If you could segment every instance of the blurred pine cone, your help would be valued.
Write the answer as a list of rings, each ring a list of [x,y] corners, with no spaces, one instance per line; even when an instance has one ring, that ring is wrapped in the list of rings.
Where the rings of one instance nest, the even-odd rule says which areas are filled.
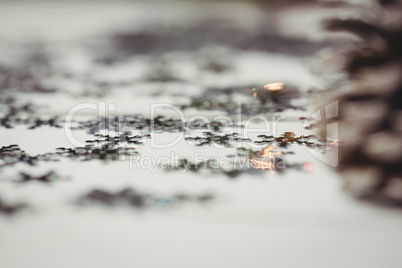
[[[345,31],[357,35],[362,41],[357,43],[357,47],[343,52],[338,52],[338,56],[344,59],[344,69],[349,77],[343,87],[333,91],[331,99],[325,102],[339,100],[339,115],[338,119],[339,133],[339,163],[338,168],[345,178],[345,189],[355,195],[364,199],[379,201],[389,204],[402,204],[402,6],[401,1],[382,0],[367,9],[361,9],[366,13],[359,18],[347,19],[334,19],[326,22],[326,27],[331,31]]]

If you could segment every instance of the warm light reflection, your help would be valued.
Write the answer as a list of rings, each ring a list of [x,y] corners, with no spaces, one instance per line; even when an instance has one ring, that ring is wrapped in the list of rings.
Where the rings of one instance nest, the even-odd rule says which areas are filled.
[[[308,172],[312,172],[313,168],[312,164],[307,162],[303,164],[304,168],[304,171]]]
[[[284,85],[283,83],[271,83],[266,85],[265,84],[264,89],[271,91],[278,91],[283,89]]]
[[[275,151],[275,147],[273,146],[267,146],[262,152],[260,158],[250,159],[250,162],[254,163],[253,164],[254,168],[264,170],[270,170],[272,174],[273,172],[274,174],[275,164],[275,157],[278,155],[282,155],[284,154],[280,151]]]
[[[255,92],[253,96],[254,96],[255,99],[257,96],[257,92]]]

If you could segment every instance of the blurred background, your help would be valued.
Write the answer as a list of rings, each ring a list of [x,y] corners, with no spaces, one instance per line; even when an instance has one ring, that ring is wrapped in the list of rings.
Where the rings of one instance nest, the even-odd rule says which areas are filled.
[[[321,1],[305,0],[257,1],[206,0],[99,1],[0,1],[0,267],[111,267],[207,267],[301,267],[399,267],[402,258],[398,252],[402,239],[402,216],[397,206],[402,198],[400,183],[400,124],[377,124],[389,120],[385,115],[401,108],[398,101],[385,107],[380,105],[399,98],[399,69],[393,65],[381,72],[383,62],[400,64],[399,49],[398,6],[389,6],[389,1]],[[338,99],[341,116],[333,118],[339,125],[339,131],[327,132],[323,138],[316,128],[334,122],[310,116]],[[172,104],[187,118],[207,118],[210,123],[197,119],[182,125],[176,111],[169,109],[156,111],[157,118],[151,118],[151,105],[157,103]],[[93,109],[79,110],[71,125],[66,126],[65,117],[71,109],[83,103],[105,105],[103,114]],[[174,141],[182,132],[183,136],[174,146],[160,149],[151,145]],[[338,168],[327,164],[327,155],[341,155]],[[369,135],[392,131],[392,136],[381,136],[380,144]],[[369,90],[371,102],[360,105],[348,102],[369,99],[363,88]],[[229,166],[214,166],[212,160],[228,159]],[[74,144],[65,134],[70,130],[81,145]],[[255,166],[243,168],[236,156]],[[390,137],[395,141],[395,146],[383,146]],[[371,70],[373,56],[380,67]],[[241,130],[246,126],[253,131],[248,136]],[[268,164],[259,162],[260,157],[268,158]],[[344,187],[359,199],[345,194]],[[155,132],[147,128],[152,122]],[[168,163],[153,162],[168,159]]]

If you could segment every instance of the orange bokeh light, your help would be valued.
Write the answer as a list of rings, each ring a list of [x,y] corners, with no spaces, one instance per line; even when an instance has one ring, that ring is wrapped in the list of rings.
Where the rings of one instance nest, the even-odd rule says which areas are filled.
[[[271,91],[278,91],[283,89],[284,85],[283,83],[271,83],[266,85],[265,84],[264,89]]]
[[[262,151],[261,156],[259,159],[250,159],[249,161],[253,163],[254,168],[263,170],[267,170],[266,169],[271,171],[271,173],[274,173],[275,165],[274,161],[276,156],[284,154],[280,151],[275,151],[275,147],[273,146],[268,146]]]

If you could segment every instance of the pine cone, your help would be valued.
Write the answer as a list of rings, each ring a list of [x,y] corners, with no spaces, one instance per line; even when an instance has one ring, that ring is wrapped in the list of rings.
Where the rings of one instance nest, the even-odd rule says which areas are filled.
[[[402,205],[402,8],[401,1],[386,1],[380,1],[378,6],[371,7],[372,20],[356,19],[341,20],[337,19],[325,23],[329,30],[334,31],[343,30],[357,35],[363,40],[358,45],[359,49],[352,49],[341,53],[346,62],[344,69],[349,77],[343,89],[336,89],[331,101],[339,100],[339,115],[338,119],[339,133],[339,161],[338,170],[342,173],[345,180],[345,189],[358,197],[393,204]]]

